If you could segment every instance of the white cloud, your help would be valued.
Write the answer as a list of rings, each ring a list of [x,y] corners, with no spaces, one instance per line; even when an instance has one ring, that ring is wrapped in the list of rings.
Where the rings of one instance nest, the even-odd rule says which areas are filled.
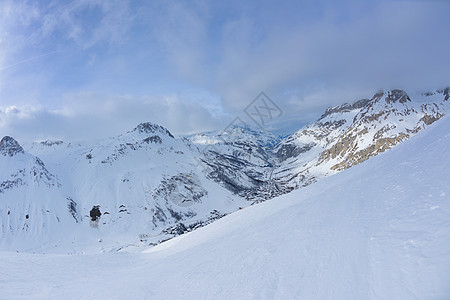
[[[0,107],[0,129],[1,135],[12,135],[20,140],[27,141],[49,139],[83,140],[117,135],[125,132],[135,127],[139,122],[151,122],[163,125],[175,134],[189,134],[199,130],[204,131],[216,129],[219,124],[223,124],[229,120],[226,116],[214,114],[213,111],[221,111],[220,107],[211,108],[211,103],[206,107],[194,101],[187,99],[182,99],[183,96],[175,95],[163,97],[137,97],[128,95],[124,96],[109,96],[90,93],[82,93],[65,96],[61,108],[56,110],[49,110],[41,106],[19,106]]]
[[[239,110],[246,106],[246,102],[263,90],[275,95],[287,106],[291,104],[282,92],[287,89],[297,88],[301,98],[307,98],[308,93],[318,94],[325,89],[327,94],[351,90],[371,92],[380,88],[435,88],[449,84],[450,68],[447,57],[450,52],[450,39],[444,38],[450,34],[450,22],[448,18],[449,2],[376,1],[369,4],[359,4],[354,1],[346,1],[334,5],[325,1],[318,1],[317,8],[322,5],[332,8],[308,19],[308,15],[316,13],[314,9],[301,11],[302,6],[308,8],[306,1],[297,6],[292,1],[289,5],[271,6],[264,2],[259,2],[249,6],[242,4],[235,11],[227,7],[229,16],[218,25],[212,19],[197,12],[197,7],[176,6],[177,16],[190,16],[178,18],[183,30],[171,27],[158,27],[159,35],[177,37],[180,43],[165,43],[176,70],[181,71],[185,78],[203,86],[221,95],[228,107]],[[334,99],[316,97],[314,101],[319,107],[325,103],[333,104]],[[222,12],[212,5],[213,11],[220,18]],[[213,54],[215,63],[207,65]],[[185,61],[194,63],[187,68]],[[333,98],[341,98],[345,93]],[[205,37],[211,40],[204,41]]]
[[[72,138],[102,136],[120,133],[143,121],[160,123],[178,134],[219,128],[241,112],[260,91],[266,91],[285,113],[279,122],[305,123],[316,119],[327,106],[370,96],[378,88],[431,89],[449,85],[450,69],[447,57],[450,52],[450,22],[448,18],[449,2],[395,1],[339,1],[286,1],[282,3],[269,1],[240,1],[216,2],[197,0],[188,2],[176,1],[124,1],[76,0],[63,3],[59,1],[36,3],[5,0],[0,3],[0,79],[1,131],[9,131],[33,139],[51,135]],[[202,91],[201,95],[189,92],[192,87]],[[14,105],[19,113],[5,109]]]

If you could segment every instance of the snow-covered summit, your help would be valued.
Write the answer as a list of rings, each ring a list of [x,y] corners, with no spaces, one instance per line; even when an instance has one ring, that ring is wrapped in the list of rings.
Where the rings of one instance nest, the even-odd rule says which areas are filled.
[[[161,134],[166,135],[172,138],[174,138],[174,137],[170,132],[169,130],[164,127],[150,122],[145,122],[147,123],[141,123],[135,128],[131,131],[146,134]]]
[[[23,149],[15,139],[9,136],[6,136],[1,139],[0,144],[0,153],[4,156],[9,156],[11,157],[19,153],[24,153]]]

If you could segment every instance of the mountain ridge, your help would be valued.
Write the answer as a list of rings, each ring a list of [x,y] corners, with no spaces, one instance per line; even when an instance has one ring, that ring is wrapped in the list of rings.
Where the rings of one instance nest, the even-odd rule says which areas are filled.
[[[51,206],[59,207],[55,219],[65,224],[62,230],[69,232],[67,239],[75,245],[93,245],[92,241],[102,240],[93,246],[98,251],[110,251],[159,243],[172,237],[205,225],[225,215],[255,203],[261,202],[309,185],[367,160],[397,145],[443,117],[449,111],[448,88],[411,97],[403,90],[379,91],[371,98],[329,108],[315,121],[283,139],[263,131],[240,126],[231,126],[217,133],[211,132],[176,139],[167,128],[150,122],[141,123],[123,134],[93,143],[66,143],[62,141],[46,141],[30,145],[25,149],[11,137],[4,137],[0,143],[0,163],[9,164],[0,171],[0,198],[9,199],[13,196],[24,202],[11,212],[10,205],[0,204],[4,242],[21,230],[7,230],[11,213],[21,217],[18,228],[30,220],[43,223],[34,226],[41,227],[49,222],[41,218]],[[46,201],[31,203],[29,195],[35,187]],[[10,160],[19,153],[27,159],[26,167],[21,166],[20,160]],[[90,215],[97,206],[99,218],[92,221]],[[122,236],[120,243],[112,238],[119,232]],[[32,214],[26,212],[30,205],[37,207]],[[28,245],[24,237],[22,249],[27,249]],[[91,236],[83,241],[83,234]],[[37,230],[38,235],[48,231]]]

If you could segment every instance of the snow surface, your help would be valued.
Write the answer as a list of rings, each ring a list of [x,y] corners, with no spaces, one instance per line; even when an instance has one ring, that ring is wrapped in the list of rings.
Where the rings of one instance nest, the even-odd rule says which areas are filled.
[[[450,117],[444,117],[437,122],[402,144],[359,165],[304,188],[261,204],[249,207],[227,216],[212,224],[149,249],[142,253],[108,253],[79,255],[0,252],[0,299],[181,299],[450,299]]]
[[[199,150],[189,148],[190,144],[174,137],[163,127],[150,123],[142,123],[132,130],[119,136],[98,141],[95,145],[72,144],[59,141],[35,143],[25,148],[25,152],[12,156],[0,154],[0,249],[9,251],[59,253],[93,253],[115,251],[125,248],[129,251],[165,240],[174,235],[162,233],[164,229],[169,228],[181,222],[187,226],[201,222],[207,222],[218,214],[227,214],[251,203],[207,178],[197,157]],[[102,215],[97,223],[90,222],[90,210],[99,204]],[[75,209],[69,210],[72,202]]]

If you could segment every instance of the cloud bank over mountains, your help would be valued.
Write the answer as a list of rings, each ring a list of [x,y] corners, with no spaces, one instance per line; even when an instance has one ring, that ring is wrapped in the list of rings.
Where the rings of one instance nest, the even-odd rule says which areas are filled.
[[[306,123],[318,117],[325,107],[364,97],[380,88],[400,88],[410,90],[429,90],[449,85],[450,67],[448,63],[450,23],[448,16],[450,3],[445,1],[286,1],[281,4],[274,1],[259,1],[216,3],[205,1],[155,1],[150,4],[145,1],[94,1],[76,0],[69,2],[45,1],[37,3],[26,1],[3,1],[0,5],[0,131],[23,139],[96,137],[100,133],[113,135],[142,121],[157,122],[180,134],[219,129],[241,112],[261,90],[267,92],[284,111],[284,122]]]

